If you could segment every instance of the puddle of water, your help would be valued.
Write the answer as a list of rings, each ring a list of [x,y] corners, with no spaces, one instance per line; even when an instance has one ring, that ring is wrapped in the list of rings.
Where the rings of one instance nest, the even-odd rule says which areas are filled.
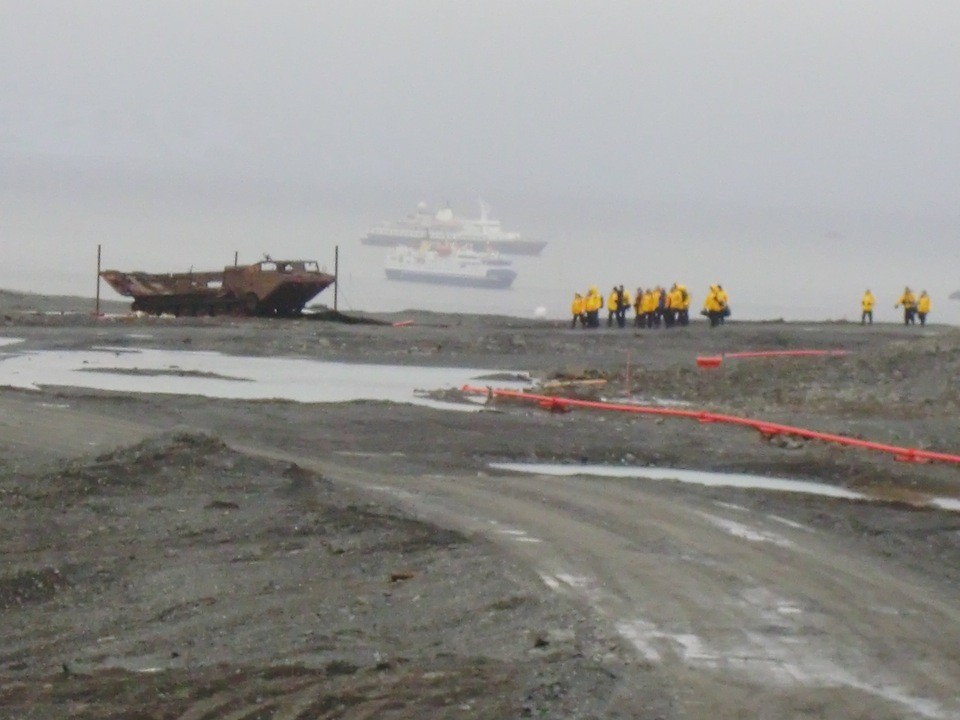
[[[535,474],[562,476],[588,475],[593,476],[661,480],[669,480],[714,487],[728,487],[769,490],[800,493],[847,499],[868,499],[862,494],[826,484],[805,481],[773,478],[737,473],[718,473],[692,470],[649,467],[631,467],[592,465],[519,463],[492,463],[490,467],[502,470]]]
[[[3,346],[15,344],[22,343],[24,339],[18,338],[0,337],[0,346]]]
[[[373,400],[416,404],[445,409],[476,410],[482,408],[482,400],[468,405],[439,401],[418,395],[418,391],[431,391],[459,387],[472,381],[477,376],[493,372],[485,369],[338,363],[286,358],[236,357],[213,352],[115,349],[100,348],[86,351],[45,351],[4,356],[0,361],[0,385],[32,389],[48,386],[65,386],[123,392],[181,394],[242,400],[278,399],[302,402],[341,402]],[[529,384],[520,380],[508,384],[519,390]]]

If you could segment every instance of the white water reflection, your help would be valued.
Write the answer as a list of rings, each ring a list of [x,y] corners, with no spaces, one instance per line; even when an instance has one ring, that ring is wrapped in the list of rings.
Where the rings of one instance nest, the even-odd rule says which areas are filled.
[[[21,343],[24,341],[20,338],[0,337],[0,346],[4,346],[9,345]]]
[[[805,481],[772,478],[738,473],[718,473],[692,470],[650,467],[557,464],[493,463],[491,467],[508,471],[561,476],[587,475],[592,476],[665,480],[671,480],[707,486],[759,489],[800,493],[847,499],[868,499],[863,494],[830,485]]]
[[[486,369],[338,363],[302,359],[229,356],[214,352],[170,351],[122,348],[101,348],[85,351],[43,351],[0,356],[0,386],[36,389],[46,386],[64,386],[134,393],[158,393],[196,395],[215,398],[251,400],[278,399],[302,402],[344,402],[362,400],[375,400],[417,404],[446,409],[475,410],[479,405],[437,401],[423,396],[422,392],[456,388],[475,381],[476,377],[498,372]],[[525,381],[503,381],[497,383],[519,389],[526,387]]]

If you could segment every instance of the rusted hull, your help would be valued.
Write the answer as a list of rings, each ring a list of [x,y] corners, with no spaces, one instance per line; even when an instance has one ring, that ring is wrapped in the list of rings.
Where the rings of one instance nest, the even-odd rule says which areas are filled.
[[[161,274],[107,270],[100,275],[119,294],[133,298],[132,310],[155,315],[168,314],[177,316],[222,315],[297,316],[310,300],[335,281],[335,276],[320,271],[315,261],[278,261],[267,260],[252,265],[226,267],[223,272],[200,272]]]

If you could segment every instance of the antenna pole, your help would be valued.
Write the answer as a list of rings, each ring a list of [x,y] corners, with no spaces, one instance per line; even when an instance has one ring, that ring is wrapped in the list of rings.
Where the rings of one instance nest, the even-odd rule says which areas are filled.
[[[96,291],[95,314],[96,317],[100,318],[100,283],[101,279],[100,275],[101,269],[101,250],[102,246],[98,243],[97,252],[97,276]]]
[[[334,311],[337,312],[338,308],[339,264],[339,245],[335,246],[334,281]]]

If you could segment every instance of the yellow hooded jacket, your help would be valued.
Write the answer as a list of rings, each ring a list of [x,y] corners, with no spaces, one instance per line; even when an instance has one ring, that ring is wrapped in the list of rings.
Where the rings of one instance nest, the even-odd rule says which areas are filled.
[[[657,307],[657,300],[655,292],[652,290],[648,290],[643,292],[641,303],[641,311],[644,313],[649,313],[655,311]]]
[[[719,295],[719,291],[716,285],[712,285],[705,299],[703,308],[708,312],[720,312],[723,308]]]
[[[674,285],[669,292],[668,296],[669,300],[668,306],[672,309],[677,310],[682,310],[684,301],[682,292],[678,286]]]
[[[611,312],[616,312],[618,309],[618,302],[616,289],[611,291],[611,292],[607,300],[607,310]]]
[[[726,308],[728,304],[728,294],[721,286],[717,285],[716,288],[717,299],[720,304],[720,308],[721,310]]]
[[[584,311],[585,302],[583,297],[578,293],[576,293],[571,306],[571,311],[572,315],[577,316],[581,315]]]
[[[915,308],[917,304],[916,298],[912,291],[906,290],[895,305],[895,307],[903,306],[906,309],[911,308]]]
[[[917,308],[918,312],[922,314],[926,314],[930,312],[931,306],[931,301],[929,296],[924,291],[920,296],[918,301]]]
[[[588,292],[585,301],[585,310],[588,312],[592,312],[599,311],[603,304],[603,296],[599,294],[596,286],[592,286]]]

